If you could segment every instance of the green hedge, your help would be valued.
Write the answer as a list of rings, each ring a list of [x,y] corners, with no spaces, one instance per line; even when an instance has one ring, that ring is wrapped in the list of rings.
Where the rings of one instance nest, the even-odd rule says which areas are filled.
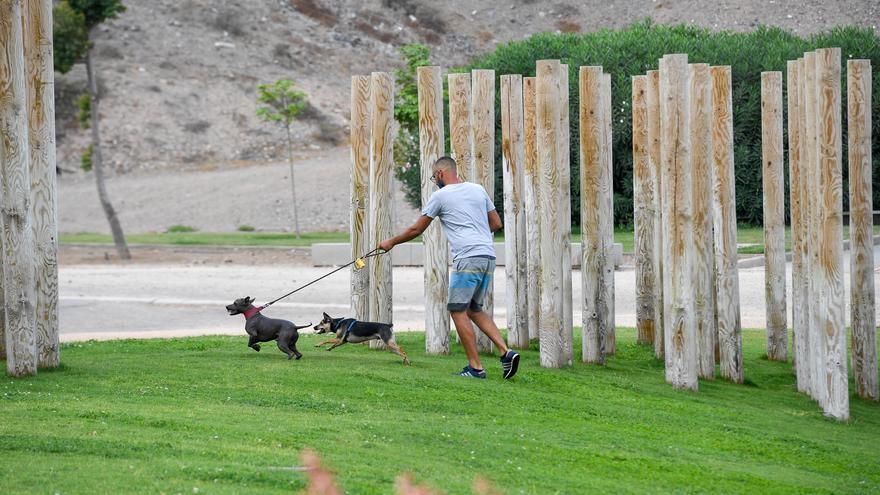
[[[739,222],[756,225],[762,222],[760,75],[762,71],[782,71],[785,77],[786,61],[796,59],[806,51],[824,47],[840,47],[842,51],[842,109],[846,104],[846,58],[869,58],[875,71],[880,65],[880,38],[868,29],[852,27],[838,28],[805,39],[781,29],[763,27],[751,33],[715,32],[690,26],[665,26],[646,21],[621,30],[604,30],[587,34],[537,34],[525,40],[502,45],[494,52],[478,58],[470,66],[453,71],[462,71],[478,68],[495,69],[497,78],[504,74],[535,75],[535,60],[559,59],[570,67],[571,165],[573,178],[579,174],[577,66],[601,65],[612,77],[614,187],[615,221],[619,226],[632,223],[631,75],[645,74],[647,70],[657,69],[658,59],[665,54],[688,53],[690,62],[732,66],[737,215]],[[880,123],[880,77],[874,76],[873,83],[873,142],[874,202],[880,206],[880,190],[877,181],[880,176],[880,139],[876,138]],[[496,206],[502,207],[500,140],[500,109],[496,113]],[[572,202],[573,223],[579,225],[579,183],[573,179]],[[844,210],[848,210],[847,165],[844,159]],[[844,158],[846,154],[846,111],[842,110]],[[417,180],[404,180],[406,190],[413,191],[418,188]],[[786,186],[788,181],[786,137]]]

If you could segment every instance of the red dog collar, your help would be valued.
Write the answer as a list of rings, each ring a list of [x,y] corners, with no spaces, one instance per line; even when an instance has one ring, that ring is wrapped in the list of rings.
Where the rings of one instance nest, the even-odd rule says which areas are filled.
[[[243,313],[246,319],[247,319],[257,314],[263,309],[264,309],[264,305],[259,307],[254,307],[247,310]]]

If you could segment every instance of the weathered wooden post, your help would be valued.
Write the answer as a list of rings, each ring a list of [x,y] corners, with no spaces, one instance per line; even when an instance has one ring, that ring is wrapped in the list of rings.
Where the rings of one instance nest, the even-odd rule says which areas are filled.
[[[602,223],[602,214],[605,207],[603,190],[609,187],[603,155],[605,145],[603,133],[604,119],[602,83],[602,68],[598,66],[581,66],[579,70],[579,90],[580,120],[579,124],[580,152],[580,196],[582,247],[581,271],[582,275],[582,361],[590,363],[604,364],[607,326],[604,277],[605,273],[605,258],[608,254]]]
[[[452,157],[457,162],[457,175],[463,181],[473,181],[473,143],[471,107],[471,75],[466,73],[448,74],[449,112],[450,144],[450,150]]]
[[[801,101],[801,75],[799,69],[803,61],[788,61],[787,68],[788,141],[789,157],[791,235],[792,241],[792,334],[794,362],[798,391],[807,392],[804,372],[805,334],[806,330],[805,315],[808,307],[807,288],[805,283],[804,260],[806,246],[803,239],[804,223],[804,205],[802,196],[803,174],[801,162],[802,148],[801,117],[802,110]]]
[[[848,420],[849,412],[843,267],[842,192],[841,73],[840,48],[817,49],[816,62],[817,84],[817,146],[820,169],[820,205],[822,233],[818,247],[820,251],[820,264],[817,270],[821,279],[821,299],[818,304],[823,308],[820,324],[823,339],[825,364],[822,377],[827,385],[827,398],[824,408],[825,414],[840,420]]]
[[[693,199],[694,251],[693,272],[695,319],[696,331],[698,342],[698,376],[705,379],[714,379],[715,371],[715,351],[717,334],[715,304],[715,264],[713,228],[713,201],[712,132],[711,81],[708,64],[690,64],[689,69],[691,89],[690,115],[691,121],[691,145],[693,165]]]
[[[660,91],[662,186],[665,223],[663,245],[664,249],[665,343],[666,380],[676,388],[698,390],[697,341],[694,314],[692,263],[694,258],[692,205],[693,201],[693,169],[690,145],[691,138],[689,114],[690,96],[687,54],[665,55],[660,61]]]
[[[2,175],[2,253],[5,318],[4,324],[8,375],[17,377],[37,373],[37,352],[34,303],[35,265],[32,227],[30,213],[30,190],[27,96],[25,81],[25,63],[20,0],[0,0],[0,86],[0,171]]]
[[[637,343],[642,344],[653,344],[655,321],[655,294],[654,277],[655,253],[654,234],[655,222],[654,187],[655,181],[654,174],[655,170],[651,162],[649,152],[647,99],[648,83],[648,76],[632,76],[632,116],[634,215],[634,242],[636,278]]]
[[[523,203],[524,185],[524,167],[525,157],[523,137],[523,91],[521,75],[501,75],[502,162],[503,172],[506,288],[508,345],[515,348],[526,349],[529,345],[527,285],[534,285],[527,275],[526,234],[526,216]]]
[[[604,335],[605,341],[605,353],[611,355],[616,353],[614,266],[613,253],[614,234],[613,203],[612,115],[612,99],[611,78],[610,74],[602,74],[602,115],[603,119],[602,132],[602,142],[603,150],[601,154],[603,161],[602,172],[605,176],[605,182],[607,186],[602,189],[602,211],[600,219],[601,230],[604,240],[605,246],[603,286],[604,293],[606,326]]]
[[[721,376],[737,383],[743,383],[742,344],[737,263],[735,189],[731,84],[731,71],[729,66],[710,67],[712,82],[712,146],[715,192],[713,200],[714,240],[716,276],[716,307],[720,372]]]
[[[659,359],[664,359],[664,309],[662,253],[662,237],[664,221],[662,217],[661,172],[660,147],[660,114],[659,71],[650,69],[647,73],[647,96],[646,100],[648,152],[650,166],[652,167],[654,196],[653,205],[655,212],[654,216],[653,251],[654,261],[653,265],[654,275],[654,319],[655,323],[653,344],[655,357]]]
[[[529,339],[535,339],[539,337],[540,296],[538,281],[540,277],[539,230],[539,218],[537,212],[539,175],[538,171],[537,156],[535,102],[536,94],[536,81],[534,77],[525,77],[523,81],[524,85],[523,102],[524,140],[524,157],[525,161],[523,181],[524,191],[525,234],[526,238],[525,242],[527,271],[527,319]]]
[[[351,257],[355,259],[376,247],[369,244],[368,212],[370,157],[370,76],[351,76],[351,113],[350,132],[351,154],[351,190],[350,223]],[[369,297],[370,291],[369,270],[353,267],[350,275],[351,309],[356,318],[360,320],[369,319]]]
[[[775,71],[761,73],[763,202],[765,257],[765,278],[767,353],[768,359],[782,361],[787,360],[786,272],[784,202],[783,149],[782,118],[782,72]]]
[[[450,318],[446,307],[448,286],[448,245],[440,223],[433,222],[422,235],[424,246],[424,264],[426,327],[426,352],[430,354],[449,354],[449,344]],[[422,204],[426,205],[431,195],[437,189],[431,180],[433,165],[439,157],[444,156],[445,138],[443,116],[443,89],[440,66],[418,67],[417,73],[419,116],[419,132]]]
[[[807,213],[806,240],[808,248],[809,303],[807,319],[808,328],[807,367],[809,374],[811,396],[821,404],[824,396],[823,385],[818,373],[822,365],[819,324],[818,291],[818,252],[817,248],[818,238],[817,219],[818,209],[817,174],[816,109],[816,85],[815,52],[806,52],[804,56],[804,134],[805,138],[804,147],[805,152],[804,169],[805,173]]]
[[[560,202],[560,220],[561,234],[560,241],[562,248],[562,311],[564,328],[573,329],[573,298],[572,275],[571,234],[571,179],[570,166],[569,73],[569,66],[561,63],[560,84],[561,99],[560,104],[560,138],[558,142],[559,149],[561,181]]]
[[[562,279],[560,275],[562,250],[559,242],[560,192],[561,187],[559,147],[560,101],[560,74],[562,70],[558,60],[541,60],[537,62],[536,101],[536,120],[537,154],[539,173],[539,194],[538,211],[540,230],[540,277],[538,281],[541,287],[540,322],[540,360],[543,367],[557,367],[570,366],[572,361],[572,328],[565,328],[562,312]]]
[[[876,340],[875,293],[873,274],[874,263],[873,248],[873,233],[871,125],[872,76],[870,60],[847,60],[848,143],[850,208],[851,276],[852,366],[857,393],[861,398],[879,400]]]
[[[392,200],[393,146],[396,130],[393,114],[393,92],[394,84],[392,76],[385,72],[372,72],[371,77],[370,117],[372,122],[371,129],[371,154],[369,174],[369,198],[370,246],[377,246],[380,241],[391,236]],[[370,258],[370,321],[392,323],[392,267],[390,254]],[[371,347],[377,348],[382,346],[371,343]]]
[[[29,129],[31,192],[31,214],[33,225],[34,245],[37,269],[35,282],[36,334],[38,366],[53,368],[59,366],[58,301],[57,241],[57,203],[56,180],[54,105],[54,79],[52,33],[52,12],[53,4],[51,0],[26,0],[23,4],[23,35],[28,97],[27,101]]]
[[[472,70],[472,116],[473,172],[472,181],[483,186],[490,198],[494,202],[495,164],[495,79],[493,70]],[[480,331],[475,331],[478,352],[491,353],[494,347],[490,339]],[[484,311],[491,317],[494,313],[494,277],[493,283],[489,285],[486,295],[484,306]]]

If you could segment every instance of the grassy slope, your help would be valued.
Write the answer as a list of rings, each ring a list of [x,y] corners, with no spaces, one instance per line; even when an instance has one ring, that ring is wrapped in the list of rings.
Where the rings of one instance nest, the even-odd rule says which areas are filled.
[[[451,357],[425,357],[421,333],[402,334],[398,338],[414,359],[414,367],[403,367],[394,355],[349,345],[328,353],[311,348],[314,336],[303,337],[304,360],[290,363],[271,345],[258,354],[246,348],[244,338],[207,338],[74,344],[63,347],[63,369],[22,380],[5,379],[0,387],[0,477],[4,493],[37,492],[89,493],[106,492],[288,493],[303,487],[303,473],[271,468],[299,465],[297,451],[312,445],[337,472],[342,486],[351,493],[390,493],[394,477],[404,469],[450,493],[466,493],[475,475],[485,474],[507,493],[664,492],[865,493],[880,490],[880,405],[853,399],[851,423],[842,425],[822,417],[813,401],[796,392],[790,364],[763,360],[763,333],[745,331],[746,385],[704,381],[698,394],[676,391],[664,383],[662,366],[646,347],[635,346],[633,330],[620,331],[619,351],[606,368],[578,364],[565,370],[540,369],[535,349],[525,353],[520,375],[512,382],[500,381],[498,361],[486,358],[490,379],[482,382],[447,375],[464,361],[459,347]]]

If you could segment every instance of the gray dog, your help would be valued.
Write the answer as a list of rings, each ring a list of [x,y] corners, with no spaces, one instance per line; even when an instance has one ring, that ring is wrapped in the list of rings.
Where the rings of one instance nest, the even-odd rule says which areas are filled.
[[[248,346],[259,352],[261,349],[260,342],[265,342],[276,340],[279,349],[287,355],[289,359],[300,359],[303,355],[296,349],[296,343],[299,337],[298,330],[312,325],[297,326],[290,321],[265,317],[259,312],[265,307],[256,307],[251,303],[255,300],[251,297],[238,298],[231,304],[226,306],[229,315],[243,314],[246,319],[245,329],[249,337]]]

